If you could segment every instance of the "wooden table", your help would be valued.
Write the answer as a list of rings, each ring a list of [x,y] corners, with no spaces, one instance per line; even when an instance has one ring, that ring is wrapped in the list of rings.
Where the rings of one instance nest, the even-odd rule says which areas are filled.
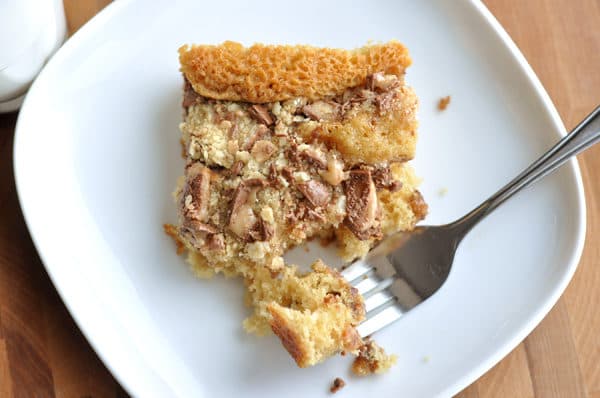
[[[23,221],[16,195],[12,171],[12,144],[16,114],[0,115],[0,397],[119,397],[127,395],[105,368],[77,328],[55,291],[35,251]],[[542,323],[511,353],[490,371],[459,394],[459,398],[524,397],[581,397],[600,398],[600,182],[600,145],[579,158],[584,180],[587,203],[587,236],[583,256],[577,272],[565,293]],[[485,0],[487,5],[510,34],[531,64],[551,96],[567,128],[571,128],[600,102],[600,0]],[[74,31],[106,4],[108,0],[64,0],[70,31]]]

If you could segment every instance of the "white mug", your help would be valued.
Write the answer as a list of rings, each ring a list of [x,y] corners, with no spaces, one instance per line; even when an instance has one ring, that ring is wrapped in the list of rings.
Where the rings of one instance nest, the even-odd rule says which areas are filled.
[[[62,0],[0,0],[0,113],[17,110],[20,106],[28,88],[45,63],[64,41],[66,37],[66,24]]]

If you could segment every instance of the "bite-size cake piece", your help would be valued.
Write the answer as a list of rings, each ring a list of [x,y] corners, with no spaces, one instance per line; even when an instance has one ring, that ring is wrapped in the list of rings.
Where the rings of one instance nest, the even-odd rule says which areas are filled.
[[[260,334],[271,328],[300,366],[309,366],[339,351],[359,353],[364,344],[354,328],[364,317],[362,298],[335,272],[318,261],[306,276],[284,263],[282,256],[287,250],[314,237],[335,237],[341,257],[349,260],[362,256],[383,236],[401,230],[409,230],[426,215],[427,208],[417,188],[418,181],[407,161],[415,157],[417,96],[404,82],[404,70],[411,62],[405,47],[394,41],[388,43],[369,45],[356,50],[326,49],[304,46],[273,46],[257,45],[247,48],[229,41],[217,46],[182,46],[178,52],[184,79],[184,120],[180,126],[186,166],[175,193],[179,211],[178,225],[166,228],[188,252],[188,260],[198,274],[206,276],[219,272],[244,278],[255,313],[244,322],[246,329]]]
[[[316,261],[311,268],[311,272],[299,273],[294,265],[286,267],[277,278],[273,278],[269,270],[263,267],[258,267],[253,278],[248,283],[248,299],[254,309],[254,314],[244,321],[245,330],[259,334],[272,330],[281,340],[283,345],[301,368],[313,365],[334,354],[344,351],[358,354],[364,343],[355,328],[366,317],[362,296],[342,278],[338,272],[328,267],[321,261]]]

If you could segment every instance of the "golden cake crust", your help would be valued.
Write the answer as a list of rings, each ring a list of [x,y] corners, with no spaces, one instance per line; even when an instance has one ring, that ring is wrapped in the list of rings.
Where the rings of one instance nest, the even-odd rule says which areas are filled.
[[[303,344],[296,328],[288,326],[287,321],[281,313],[272,309],[268,309],[272,318],[271,321],[271,326],[274,334],[280,338],[281,342],[284,347],[300,367],[305,367],[309,364],[308,360],[308,356],[306,348]]]
[[[181,70],[198,94],[214,99],[260,103],[280,101],[298,97],[314,100],[340,94],[347,88],[356,86],[363,82],[368,75],[379,72],[401,77],[411,62],[407,49],[397,41],[392,41],[382,44],[372,44],[353,50],[322,48],[303,45],[287,45],[283,46],[256,44],[247,48],[236,42],[227,41],[219,45],[184,45],[179,50]]]

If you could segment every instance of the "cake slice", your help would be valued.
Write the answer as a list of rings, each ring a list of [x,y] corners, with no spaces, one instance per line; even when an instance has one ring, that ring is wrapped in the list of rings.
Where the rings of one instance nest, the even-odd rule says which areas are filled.
[[[305,275],[283,262],[282,254],[314,237],[335,238],[340,255],[347,260],[363,256],[382,236],[401,230],[410,230],[427,213],[427,207],[417,189],[418,181],[407,162],[414,157],[417,137],[417,96],[404,82],[404,73],[411,61],[405,47],[394,41],[384,44],[372,44],[356,50],[327,49],[304,46],[267,46],[258,44],[248,48],[232,41],[215,46],[204,45],[184,46],[178,50],[184,81],[184,121],[180,125],[186,168],[174,194],[179,210],[178,225],[165,227],[188,254],[188,261],[199,276],[209,276],[215,273],[243,277],[254,312],[245,322],[246,330],[260,334],[273,330],[300,367],[312,365],[337,352],[365,353],[364,343],[353,328],[365,317],[362,300],[340,276],[321,262],[315,263],[311,272]]]

